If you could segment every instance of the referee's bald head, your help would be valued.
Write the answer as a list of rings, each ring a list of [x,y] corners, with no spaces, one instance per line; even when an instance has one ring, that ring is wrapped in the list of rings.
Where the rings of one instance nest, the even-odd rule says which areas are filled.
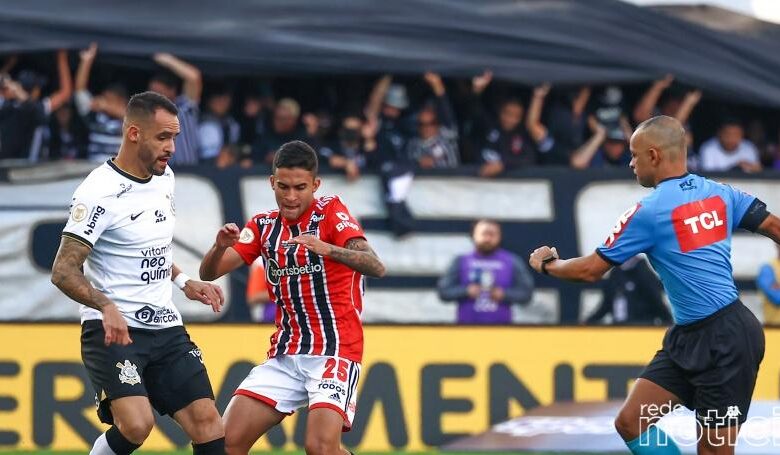
[[[632,141],[636,141],[642,144],[644,149],[654,148],[670,161],[686,160],[686,133],[684,128],[678,120],[672,117],[661,115],[649,119],[641,123],[633,134]]]

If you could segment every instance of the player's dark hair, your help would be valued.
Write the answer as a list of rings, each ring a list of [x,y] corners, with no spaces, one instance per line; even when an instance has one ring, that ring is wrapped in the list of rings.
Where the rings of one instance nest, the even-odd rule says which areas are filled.
[[[272,172],[279,168],[300,168],[311,172],[315,177],[318,172],[318,160],[317,155],[313,148],[303,141],[296,140],[284,144],[277,150],[274,156],[273,163]]]
[[[501,226],[499,222],[493,219],[487,218],[482,218],[473,222],[471,226],[471,235],[473,236],[477,226],[482,223],[494,225],[498,227],[500,231],[501,230]]]
[[[153,117],[155,113],[158,109],[162,109],[174,115],[178,115],[178,107],[166,97],[158,93],[151,91],[146,91],[132,96],[127,106],[126,117]]]

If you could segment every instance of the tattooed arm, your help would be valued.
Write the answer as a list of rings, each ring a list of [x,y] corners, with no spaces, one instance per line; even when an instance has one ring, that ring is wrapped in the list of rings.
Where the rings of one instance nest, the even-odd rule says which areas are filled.
[[[348,240],[343,248],[325,242],[311,235],[301,235],[290,240],[291,243],[301,244],[311,251],[322,256],[328,257],[343,264],[364,275],[379,278],[383,277],[386,272],[385,267],[376,254],[369,245],[366,239],[359,237]]]
[[[333,245],[331,245],[328,256],[337,261],[348,266],[354,270],[364,275],[379,278],[383,277],[386,272],[385,267],[374,251],[369,245],[366,239],[362,238],[354,238],[347,241],[344,248]]]
[[[66,295],[77,302],[102,312],[106,346],[115,342],[121,345],[126,345],[132,342],[130,338],[126,322],[116,305],[104,294],[93,287],[83,273],[83,265],[91,250],[89,246],[79,241],[63,235],[52,269],[51,282]]]

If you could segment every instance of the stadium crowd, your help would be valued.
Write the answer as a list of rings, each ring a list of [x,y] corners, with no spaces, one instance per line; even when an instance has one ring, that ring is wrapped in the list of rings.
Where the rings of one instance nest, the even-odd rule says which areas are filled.
[[[426,73],[419,78],[381,76],[377,81],[364,77],[334,81],[332,77],[301,81],[282,78],[272,80],[206,79],[197,67],[171,54],[159,53],[150,57],[158,69],[128,74],[101,63],[97,43],[77,54],[61,50],[55,54],[54,65],[37,65],[37,69],[25,68],[23,57],[9,56],[0,70],[0,158],[34,162],[64,159],[85,159],[99,162],[114,154],[121,139],[121,120],[129,93],[149,88],[167,96],[179,106],[183,130],[173,162],[176,166],[206,164],[221,168],[267,163],[278,146],[292,139],[305,139],[317,148],[326,166],[356,180],[364,171],[379,171],[391,181],[405,176],[407,181],[415,169],[453,168],[476,164],[482,177],[493,177],[507,170],[554,165],[578,169],[627,165],[629,158],[627,141],[635,125],[657,113],[673,116],[690,126],[691,167],[704,172],[733,170],[753,172],[766,168],[780,169],[780,139],[767,133],[777,127],[762,120],[768,116],[744,116],[745,109],[722,109],[714,114],[708,111],[707,124],[717,124],[717,131],[699,128],[695,120],[703,92],[679,83],[669,74],[647,86],[553,87],[544,83],[529,91],[512,84],[493,80],[490,70],[472,78],[444,81],[437,73]],[[90,74],[101,68],[99,81],[93,82]],[[40,69],[54,66],[52,75]]]

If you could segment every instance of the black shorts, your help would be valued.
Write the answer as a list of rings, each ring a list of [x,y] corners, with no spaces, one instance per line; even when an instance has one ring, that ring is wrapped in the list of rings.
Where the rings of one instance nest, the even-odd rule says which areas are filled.
[[[745,423],[760,364],[764,356],[765,342],[763,328],[751,311],[737,300],[704,319],[688,325],[675,325],[668,330],[664,338],[662,350],[658,352],[640,376],[676,395],[686,407],[695,411],[697,418],[702,425],[710,428],[731,426]]]
[[[108,425],[113,423],[109,405],[111,400],[129,396],[146,396],[155,410],[164,415],[171,415],[200,398],[215,398],[199,349],[191,340],[184,327],[180,326],[156,330],[129,328],[132,343],[126,346],[114,344],[107,347],[104,343],[104,332],[101,320],[89,320],[82,325],[81,346],[82,358],[95,391],[99,419]]]

